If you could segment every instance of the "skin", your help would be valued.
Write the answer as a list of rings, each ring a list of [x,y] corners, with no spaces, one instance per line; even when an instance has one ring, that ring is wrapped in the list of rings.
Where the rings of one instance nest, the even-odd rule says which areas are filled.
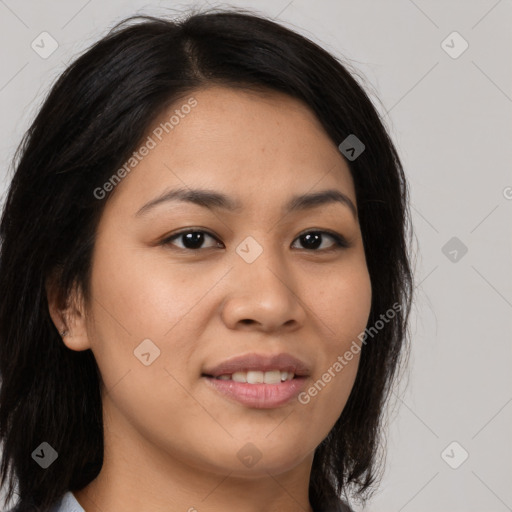
[[[236,355],[290,353],[308,363],[312,371],[306,388],[319,379],[366,327],[371,305],[371,287],[358,220],[347,206],[337,202],[283,215],[282,208],[291,196],[333,188],[347,195],[357,208],[353,182],[346,162],[313,113],[301,102],[276,92],[263,94],[217,87],[195,91],[161,115],[164,121],[192,95],[198,105],[125,177],[108,200],[99,224],[92,263],[91,299],[87,304],[77,290],[65,311],[50,300],[50,312],[57,328],[70,330],[62,340],[72,350],[92,349],[101,372],[105,439],[104,466],[96,479],[74,495],[87,512],[133,512],[241,510],[246,512],[309,511],[308,488],[314,451],[338,419],[352,389],[359,362],[358,354],[305,406],[296,400],[274,409],[251,408],[226,398],[209,387],[201,376],[204,369]],[[184,202],[165,202],[136,217],[137,210],[166,190],[183,186],[215,189],[242,203],[242,209],[235,213]],[[206,235],[201,249],[184,249],[187,240],[180,236],[165,245],[158,243],[181,228],[200,228],[212,233],[220,242]],[[321,247],[311,249],[299,236],[306,230],[329,230],[344,236],[351,246],[339,249],[328,235],[322,235]],[[148,337],[161,350],[160,356],[147,367],[132,352]],[[264,251],[249,265],[234,249],[248,236],[252,236]],[[241,463],[236,453],[250,441],[261,452],[261,460],[250,468]]]

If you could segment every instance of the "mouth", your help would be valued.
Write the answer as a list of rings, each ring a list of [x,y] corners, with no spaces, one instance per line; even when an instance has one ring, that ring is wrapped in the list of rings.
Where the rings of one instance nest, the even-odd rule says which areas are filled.
[[[201,375],[212,389],[220,393],[223,397],[248,407],[260,409],[275,408],[289,403],[304,387],[310,372],[309,367],[298,359],[288,354],[280,354],[276,356],[270,356],[252,354],[230,359],[213,368],[205,370]]]
[[[293,373],[295,372],[283,371],[277,370],[263,371],[238,371],[231,374],[223,374],[216,376],[204,374],[202,376],[213,378],[218,380],[231,381],[242,383],[255,384],[279,384],[282,382],[289,381],[295,378],[304,378]]]
[[[301,360],[287,353],[281,353],[275,355],[253,354],[244,355],[231,358],[213,367],[204,369],[202,375],[214,378],[220,378],[223,380],[233,380],[237,382],[260,383],[265,383],[268,379],[268,383],[277,383],[299,377],[308,376],[311,372],[309,366]]]

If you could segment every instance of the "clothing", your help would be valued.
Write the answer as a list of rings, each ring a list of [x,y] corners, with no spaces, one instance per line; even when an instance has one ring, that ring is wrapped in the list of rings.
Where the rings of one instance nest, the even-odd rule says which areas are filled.
[[[51,512],[85,512],[71,491],[67,491],[63,496],[54,506],[51,510]]]
[[[71,491],[67,491],[61,498],[56,501],[50,510],[52,512],[85,512]],[[14,507],[6,512],[17,512],[18,507]]]
[[[85,512],[71,491],[68,491],[55,503],[50,512]],[[338,501],[334,506],[328,507],[322,510],[316,512],[352,512],[352,510],[342,503]],[[14,508],[7,512],[15,512]]]

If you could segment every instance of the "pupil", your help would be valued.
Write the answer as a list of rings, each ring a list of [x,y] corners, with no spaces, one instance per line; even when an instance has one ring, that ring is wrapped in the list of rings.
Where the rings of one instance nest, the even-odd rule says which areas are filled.
[[[302,244],[308,248],[316,248],[320,246],[321,244],[321,235],[317,233],[309,233],[305,235],[303,235],[303,241],[307,242]]]
[[[184,243],[185,247],[193,249],[196,248],[200,248],[203,242],[203,233],[199,232],[192,232],[181,235],[184,236]],[[321,234],[317,233],[309,233],[302,236],[302,241],[304,247],[312,249],[317,248],[321,245]]]
[[[203,239],[203,233],[197,232],[193,232],[191,233],[187,233],[184,235],[185,239],[184,245],[188,248],[198,248],[202,245]]]

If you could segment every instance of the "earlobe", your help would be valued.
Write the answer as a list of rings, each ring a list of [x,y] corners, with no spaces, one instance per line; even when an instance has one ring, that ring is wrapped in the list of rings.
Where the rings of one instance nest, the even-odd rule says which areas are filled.
[[[91,348],[87,331],[85,311],[84,303],[82,294],[78,286],[74,286],[69,295],[64,300],[60,295],[54,280],[47,280],[46,288],[49,312],[50,316],[64,343],[70,350],[81,351]]]

